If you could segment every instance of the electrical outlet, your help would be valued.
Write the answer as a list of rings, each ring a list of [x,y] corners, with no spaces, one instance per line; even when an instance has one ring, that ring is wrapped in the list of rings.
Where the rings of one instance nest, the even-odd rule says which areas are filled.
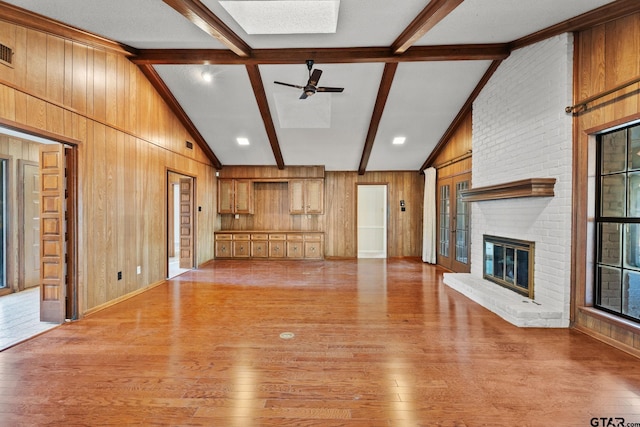
[[[120,280],[122,279],[122,273],[120,270],[117,274],[117,279]]]
[[[141,274],[141,266],[137,266],[137,273],[138,275]]]

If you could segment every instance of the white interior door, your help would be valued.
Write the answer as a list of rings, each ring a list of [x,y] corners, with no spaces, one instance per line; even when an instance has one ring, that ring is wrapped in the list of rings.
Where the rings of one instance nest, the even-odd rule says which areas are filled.
[[[358,258],[387,258],[387,185],[358,185],[357,189],[357,226]]]

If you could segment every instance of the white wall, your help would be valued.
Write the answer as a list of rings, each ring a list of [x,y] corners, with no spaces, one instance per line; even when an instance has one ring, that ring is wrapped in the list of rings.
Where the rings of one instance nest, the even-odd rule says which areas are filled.
[[[482,234],[490,234],[535,242],[535,300],[562,312],[564,320],[569,318],[570,294],[571,226],[572,118],[564,110],[572,101],[573,38],[571,34],[564,34],[515,51],[500,66],[473,104],[473,150],[472,187],[481,187],[528,178],[556,178],[555,197],[511,199],[473,203],[471,213],[471,276],[482,277]]]

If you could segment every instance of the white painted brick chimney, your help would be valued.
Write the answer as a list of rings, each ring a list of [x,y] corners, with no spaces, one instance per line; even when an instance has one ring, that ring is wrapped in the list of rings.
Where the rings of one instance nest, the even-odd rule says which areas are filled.
[[[556,178],[555,197],[507,199],[471,203],[471,273],[467,275],[447,274],[446,283],[462,292],[475,295],[478,302],[489,300],[494,302],[482,304],[497,313],[521,308],[525,298],[482,279],[483,249],[483,233],[535,242],[535,302],[528,305],[546,313],[533,320],[530,312],[523,321],[507,319],[521,326],[565,327],[569,326],[571,239],[572,117],[563,110],[572,103],[573,36],[567,33],[515,51],[500,66],[473,104],[472,165],[472,187],[481,187],[529,178]],[[471,289],[477,281],[486,282],[492,298],[482,298],[478,289]],[[496,301],[495,293],[504,296],[504,302]],[[450,285],[452,281],[461,282],[456,286]]]

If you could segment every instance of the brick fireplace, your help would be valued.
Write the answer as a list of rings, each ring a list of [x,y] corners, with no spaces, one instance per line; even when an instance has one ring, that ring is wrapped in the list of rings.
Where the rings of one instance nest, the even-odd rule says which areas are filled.
[[[572,117],[563,110],[572,103],[573,39],[571,34],[563,34],[514,51],[499,67],[472,104],[472,174],[470,212],[471,235],[470,274],[444,273],[444,283],[516,325],[526,327],[569,327],[570,318],[571,285],[572,171]],[[532,294],[523,294],[488,280],[484,274],[484,235],[508,237],[517,240],[535,242],[533,253],[535,259],[532,275]]]

